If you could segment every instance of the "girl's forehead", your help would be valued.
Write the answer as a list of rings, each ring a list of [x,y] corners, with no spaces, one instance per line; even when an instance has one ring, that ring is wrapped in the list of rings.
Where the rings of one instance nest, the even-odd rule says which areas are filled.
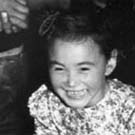
[[[99,48],[94,42],[86,41],[68,41],[58,40],[54,42],[56,43],[52,49],[51,48],[50,55],[49,59],[50,57],[51,62],[55,62],[53,61],[60,63],[69,67],[71,67],[82,64],[83,63],[89,63],[93,65],[97,65],[95,64],[100,63],[103,61],[105,61],[105,56],[100,53]]]
[[[61,56],[61,57],[65,55],[68,56],[77,56],[75,57],[82,56],[95,57],[95,56],[97,57],[101,55],[99,47],[93,40],[84,40],[74,41],[76,40],[72,41],[67,41],[59,39],[57,39],[54,43],[54,44],[51,50],[50,51],[50,55],[53,56],[51,55],[55,56],[58,55],[56,56]]]
[[[72,46],[77,46],[75,47],[79,46],[77,47],[82,46],[87,47],[91,49],[96,49],[94,48],[100,49],[99,43],[98,45],[92,38],[83,38],[81,39],[73,39],[75,40],[70,39],[66,40],[68,39],[55,39],[53,43],[53,48],[60,48],[58,49],[62,48],[60,46],[64,47],[65,45],[65,47]]]

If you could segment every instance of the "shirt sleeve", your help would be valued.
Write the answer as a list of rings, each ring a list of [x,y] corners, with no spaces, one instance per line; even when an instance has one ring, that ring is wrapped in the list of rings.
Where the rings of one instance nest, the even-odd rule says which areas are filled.
[[[46,126],[38,120],[36,119],[34,120],[35,126],[35,134],[33,135],[59,135],[55,127],[50,126]]]
[[[135,133],[135,109],[134,109],[131,115],[129,123],[128,130],[129,131],[128,135],[134,135]]]
[[[30,98],[29,97],[28,105],[30,113],[30,115],[34,118],[35,134],[33,135],[59,135],[59,133],[54,123],[50,114],[50,110],[48,106],[49,106],[48,103],[49,101],[48,96],[47,87],[44,85],[42,85],[38,90],[34,92]]]

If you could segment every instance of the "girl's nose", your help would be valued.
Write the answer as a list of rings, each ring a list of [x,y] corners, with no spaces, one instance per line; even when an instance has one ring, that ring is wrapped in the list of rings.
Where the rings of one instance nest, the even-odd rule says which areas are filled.
[[[71,73],[71,71],[67,76],[67,85],[71,87],[72,87],[76,86],[77,82],[77,75],[76,77],[75,73]]]

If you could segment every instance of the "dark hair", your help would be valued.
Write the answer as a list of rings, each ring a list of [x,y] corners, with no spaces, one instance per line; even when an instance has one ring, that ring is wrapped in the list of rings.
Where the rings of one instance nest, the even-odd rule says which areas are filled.
[[[102,52],[106,57],[108,60],[110,57],[110,55],[113,49],[117,47],[115,45],[114,47],[112,40],[113,42],[112,36],[108,28],[104,26],[104,24],[102,18],[96,12],[90,13],[83,12],[78,14],[76,13],[74,14],[70,12],[63,12],[58,15],[53,23],[53,24],[50,29],[45,35],[45,46],[47,47],[51,47],[55,39],[61,39],[67,41],[79,41],[83,39],[92,38],[93,41],[98,44],[101,49]]]
[[[53,15],[56,16],[50,20],[53,20],[48,24],[52,24],[47,28],[49,28],[45,33],[45,46],[47,47],[51,47],[55,39],[59,38],[63,40],[69,41],[87,39],[88,37],[92,38],[94,42],[98,44],[102,52],[106,57],[108,60],[110,57],[111,53],[113,49],[116,49],[122,52],[123,52],[124,48],[126,50],[132,47],[135,38],[133,38],[134,34],[134,22],[133,16],[134,16],[133,12],[128,10],[129,11],[123,13],[123,9],[119,8],[115,6],[112,6],[97,12],[96,10],[91,9],[85,10],[81,12],[64,12]],[[132,41],[132,46],[131,44]]]

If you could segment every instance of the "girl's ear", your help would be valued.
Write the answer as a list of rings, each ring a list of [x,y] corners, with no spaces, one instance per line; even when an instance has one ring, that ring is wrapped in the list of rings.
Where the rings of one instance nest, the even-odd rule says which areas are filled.
[[[106,67],[105,76],[109,76],[114,70],[116,68],[117,62],[118,51],[115,49],[111,52],[111,56],[107,63]]]

